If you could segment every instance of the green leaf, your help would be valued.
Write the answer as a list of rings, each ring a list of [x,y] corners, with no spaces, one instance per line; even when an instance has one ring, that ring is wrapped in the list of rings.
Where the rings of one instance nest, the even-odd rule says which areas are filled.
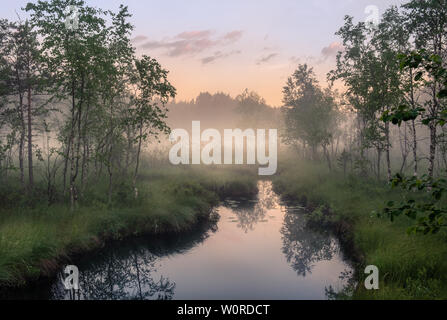
[[[423,72],[418,72],[415,77],[414,80],[417,81],[421,80],[422,76],[423,76]]]

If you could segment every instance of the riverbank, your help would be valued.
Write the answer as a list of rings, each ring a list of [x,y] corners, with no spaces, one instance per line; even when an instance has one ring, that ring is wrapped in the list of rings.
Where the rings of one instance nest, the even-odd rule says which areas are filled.
[[[245,170],[201,169],[168,168],[142,172],[138,187],[139,191],[139,198],[135,201],[125,187],[117,192],[113,205],[108,205],[97,195],[106,194],[96,184],[94,189],[86,191],[85,201],[72,213],[66,205],[57,204],[50,206],[39,204],[32,208],[24,206],[0,209],[0,287],[14,287],[23,286],[30,282],[53,274],[74,255],[100,248],[108,241],[146,234],[180,233],[190,230],[199,222],[209,218],[211,210],[218,202],[219,198],[231,195],[251,197],[257,194],[256,176]]]
[[[280,164],[281,171],[274,180],[275,189],[283,196],[297,199],[315,211],[309,216],[313,221],[321,225],[330,224],[338,226],[342,235],[342,241],[349,244],[357,261],[357,275],[358,285],[354,288],[347,288],[338,294],[338,298],[348,298],[349,294],[354,299],[447,299],[447,236],[445,231],[435,235],[408,235],[406,231],[412,222],[404,216],[392,223],[386,217],[378,218],[374,211],[379,212],[387,201],[399,199],[399,191],[390,189],[387,185],[371,180],[367,182],[352,176],[344,177],[342,173],[331,172],[323,165],[304,163],[290,159]],[[380,271],[380,290],[367,291],[363,285],[365,276],[362,271],[368,265],[376,265]]]

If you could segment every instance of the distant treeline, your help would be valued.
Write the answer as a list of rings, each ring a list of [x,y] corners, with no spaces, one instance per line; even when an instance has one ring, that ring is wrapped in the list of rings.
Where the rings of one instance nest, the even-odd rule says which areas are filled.
[[[203,128],[230,129],[234,128],[271,129],[276,129],[281,126],[282,116],[280,108],[274,108],[266,104],[265,100],[256,93],[247,89],[242,93],[234,98],[227,94],[221,93],[211,94],[207,92],[202,93],[195,99],[189,102],[184,101],[178,102],[171,102],[168,106],[169,111],[168,116],[168,122],[171,128],[183,128],[189,130],[191,126],[191,121],[201,121]]]

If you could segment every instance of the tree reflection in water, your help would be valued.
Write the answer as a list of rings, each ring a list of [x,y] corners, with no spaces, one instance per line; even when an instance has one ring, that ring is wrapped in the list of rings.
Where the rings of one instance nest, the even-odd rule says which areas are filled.
[[[307,273],[311,273],[312,269],[317,262],[325,260],[331,260],[335,254],[338,254],[339,248],[338,244],[335,239],[325,232],[318,232],[314,230],[309,230],[305,216],[290,210],[286,208],[283,226],[281,229],[283,244],[283,250],[288,262],[299,276],[306,276]]]
[[[281,201],[273,189],[272,182],[268,181],[261,181],[258,185],[259,193],[256,201],[226,201],[225,205],[233,210],[236,216],[238,225],[245,233],[253,231],[258,223],[265,221],[268,211],[276,209],[284,213],[284,220],[283,225],[280,231],[282,237],[283,245],[282,250],[286,257],[288,262],[297,273],[299,275],[304,277],[307,273],[311,273],[312,269],[318,261],[331,260],[339,251],[338,243],[327,233],[310,230],[307,225],[306,218],[304,214],[304,208],[298,207],[293,203],[288,203]]]
[[[175,284],[162,276],[157,280],[152,277],[156,270],[156,263],[158,257],[143,249],[138,249],[131,251],[127,257],[122,257],[111,251],[106,252],[108,256],[102,255],[102,261],[98,264],[91,264],[89,268],[80,272],[79,285],[81,289],[78,295],[73,296],[70,292],[65,292],[62,283],[62,275],[54,294],[56,299],[68,299],[72,298],[76,299],[95,300],[135,300],[172,299],[174,295]]]
[[[157,274],[158,263],[160,258],[174,254],[186,252],[208,238],[210,234],[217,231],[217,223],[219,216],[213,211],[211,222],[203,223],[199,225],[196,231],[181,236],[177,235],[160,238],[147,238],[149,245],[131,241],[126,244],[119,244],[110,247],[93,256],[84,258],[85,268],[80,264],[79,286],[80,290],[78,294],[65,290],[63,283],[64,274],[59,274],[58,279],[52,289],[53,299],[62,300],[78,299],[83,300],[170,300],[174,298],[176,284],[168,278]]]
[[[256,201],[250,201],[242,200],[238,201],[232,200],[227,200],[224,205],[232,209],[237,218],[238,227],[242,229],[246,233],[253,231],[256,225],[260,222],[266,222],[266,213],[271,210],[279,207],[279,199],[275,192],[273,191],[271,182],[267,181],[260,181],[258,185],[259,192]]]

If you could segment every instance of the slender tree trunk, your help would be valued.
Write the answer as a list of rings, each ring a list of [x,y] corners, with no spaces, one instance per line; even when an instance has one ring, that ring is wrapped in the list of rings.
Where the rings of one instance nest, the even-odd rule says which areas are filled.
[[[127,148],[126,153],[125,174],[127,174],[131,159],[132,145],[131,130],[129,125],[127,128]]]
[[[338,136],[336,142],[336,147],[334,157],[335,158],[337,157],[339,149],[340,137],[341,136]]]
[[[97,147],[95,147],[94,152],[95,150],[94,165],[94,176],[97,177],[98,177],[98,156],[97,156],[99,153],[99,148]]]
[[[27,119],[28,125],[28,156],[29,176],[29,189],[32,193],[34,186],[33,163],[33,151],[32,130],[32,110],[31,93],[31,85],[28,85],[28,91],[27,98],[28,106],[27,104],[28,109],[27,111],[28,115]]]
[[[24,172],[24,152],[25,134],[23,133],[21,133],[19,148],[19,158],[20,176],[20,180],[22,188],[26,190]]]
[[[70,205],[71,211],[74,211],[76,203],[76,199],[75,180],[74,172],[75,170],[75,162],[74,141],[74,132],[73,132],[71,136],[69,144],[70,146],[70,198]],[[73,127],[72,131],[75,131]]]
[[[80,147],[81,149],[82,135],[82,113],[83,99],[82,99],[84,84],[84,78],[82,78],[81,85],[81,98],[79,102],[78,110],[77,125],[77,129],[76,150],[76,162],[75,169],[74,180],[76,180],[79,174],[80,161],[81,157],[81,152]]]
[[[392,173],[391,168],[390,149],[390,132],[389,123],[388,121],[385,125],[386,135],[386,152],[387,170],[387,176],[389,182],[391,179]]]
[[[437,139],[437,125],[435,121],[431,121],[429,125],[430,135],[430,142],[429,165],[429,177],[432,178],[434,177],[434,170],[436,157]],[[430,114],[434,119],[438,115],[439,107],[439,102],[437,98],[437,84],[435,81],[432,88],[432,103]]]
[[[317,159],[316,152],[317,154],[316,147],[317,146],[312,145],[312,161],[316,161]]]
[[[114,144],[114,118],[113,99],[111,99],[110,104],[110,117],[109,121],[110,129],[108,140],[109,144],[109,155],[108,159],[107,168],[109,175],[109,182],[108,199],[108,203],[110,206],[112,202],[113,182],[113,154],[114,148],[113,150]]]
[[[86,107],[86,111],[84,117],[84,123],[82,133],[83,151],[82,160],[81,179],[82,191],[84,191],[87,186],[88,178],[87,180],[88,175],[89,163],[90,159],[89,158],[89,143],[87,135],[88,118],[89,114],[90,106],[90,96],[88,99],[88,103]]]
[[[332,164],[329,151],[326,146],[323,146],[323,151],[327,160],[328,164],[329,170],[332,171]]]
[[[90,169],[91,165],[90,160],[91,148],[89,144],[89,141],[87,141],[87,151],[86,149],[87,155],[87,160],[86,165],[85,172],[87,179],[86,184],[88,184],[88,178],[90,174]]]
[[[74,211],[76,203],[75,174],[75,149],[74,144],[75,132],[76,122],[77,116],[75,112],[76,108],[75,93],[75,81],[73,78],[72,83],[72,101],[71,124],[69,140],[70,168],[70,205],[71,211]]]
[[[74,211],[76,203],[76,195],[74,173],[75,168],[74,167],[75,163],[74,152],[74,137],[70,138],[70,211]]]
[[[334,147],[335,149],[334,142],[333,140],[331,143],[331,151],[330,155],[333,157],[335,157],[335,152]]]
[[[112,163],[113,159],[112,155],[113,151],[113,142],[111,142],[109,153],[108,163],[107,170],[108,168],[109,178],[108,199],[108,204],[110,205],[112,202],[113,182],[113,170]]]
[[[68,167],[68,163],[70,154],[70,140],[71,139],[67,138],[66,143],[66,150],[64,156],[64,160],[63,179],[63,188],[62,193],[65,197],[66,191],[66,183]]]
[[[26,131],[25,118],[23,107],[23,96],[21,92],[19,95],[19,113],[21,125],[21,130],[19,148],[19,159],[20,175],[20,179],[22,187],[25,191],[26,187],[25,185],[24,164],[24,155],[25,141]]]
[[[434,169],[436,153],[436,147],[437,139],[436,134],[437,136],[437,131],[436,124],[432,123],[431,123],[429,127],[430,131],[430,144],[429,163],[429,177],[433,179],[434,173]]]
[[[138,174],[140,160],[140,156],[142,144],[142,137],[143,131],[142,124],[140,124],[140,128],[139,132],[140,136],[139,137],[139,141],[136,158],[136,163],[134,175],[133,180],[133,186],[135,199],[139,198],[138,197],[138,190],[136,187],[137,178]]]
[[[413,150],[414,166],[414,176],[417,177],[418,175],[418,169],[417,148],[417,136],[415,120],[412,120],[411,126],[413,142]],[[414,110],[416,107],[416,101],[414,95],[413,73],[413,71],[410,67],[410,102]]]
[[[79,102],[76,115],[73,110],[76,110],[75,93],[75,83],[73,80],[72,95],[72,115],[71,142],[72,147],[71,150],[71,180],[70,184],[71,204],[71,210],[74,211],[76,204],[78,200],[78,191],[76,185],[76,181],[79,171],[80,149],[82,132],[81,130],[82,114],[82,110],[84,90],[84,76],[82,76],[81,84],[81,98]],[[77,132],[76,143],[75,142],[75,138]]]
[[[402,162],[400,170],[400,173],[403,174],[405,168],[407,163],[408,153],[409,155],[408,148],[408,143],[407,132],[408,128],[407,127],[407,123],[405,123],[404,126],[404,137],[402,142],[402,140],[401,131],[399,126],[399,139],[401,151],[402,158]]]
[[[447,169],[447,156],[445,148],[443,148],[442,156],[443,166],[444,164],[444,169]]]
[[[99,167],[98,176],[99,178],[102,174],[104,165],[104,161],[100,160],[102,161],[99,161]],[[104,148],[101,148],[101,153],[103,153]]]
[[[84,140],[83,147],[83,151],[81,169],[81,181],[82,191],[85,189],[86,185],[86,174],[87,158],[87,147],[85,142]]]
[[[381,160],[382,152],[381,148],[377,148],[377,177],[379,182],[381,179]]]

